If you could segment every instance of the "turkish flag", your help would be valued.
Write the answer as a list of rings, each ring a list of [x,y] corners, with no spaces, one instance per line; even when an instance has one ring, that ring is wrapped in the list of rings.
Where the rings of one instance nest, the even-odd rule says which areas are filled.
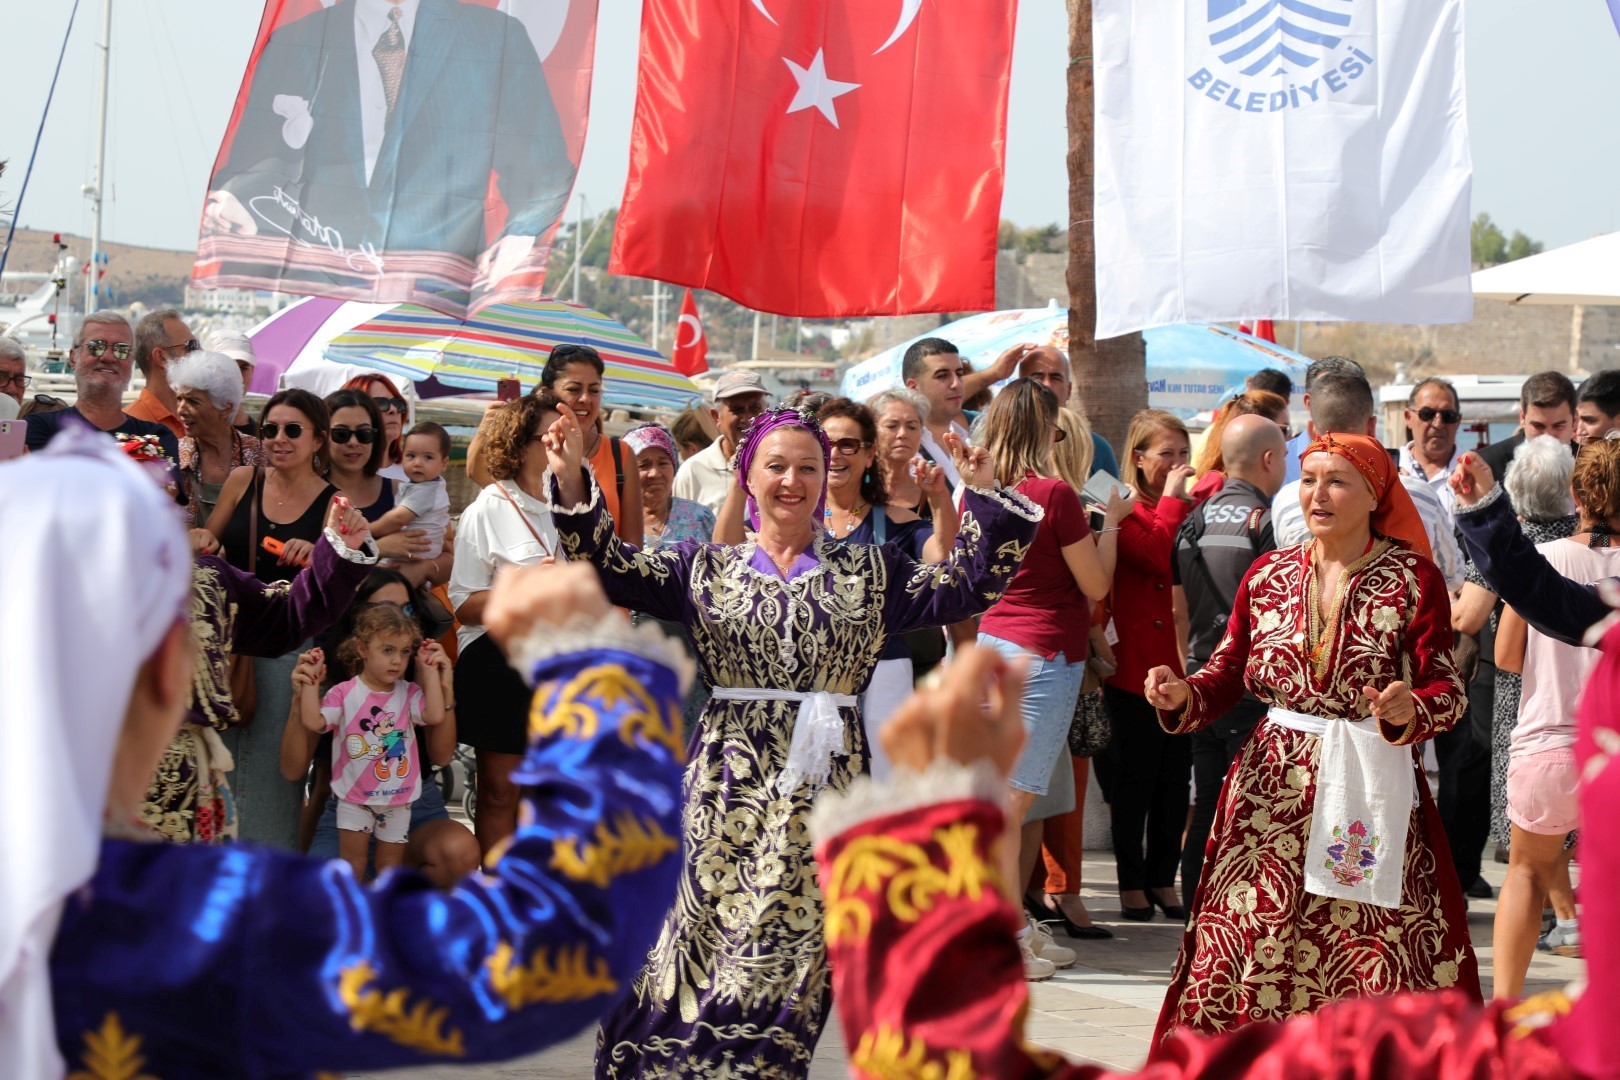
[[[756,310],[811,318],[993,309],[996,237],[1003,186],[1007,99],[1016,4],[1001,0],[644,0],[629,180],[616,228],[611,271],[718,292]]]
[[[1274,320],[1264,319],[1251,322],[1240,322],[1238,326],[1239,331],[1276,344],[1275,324]]]
[[[691,290],[687,289],[685,293],[676,327],[672,360],[676,371],[688,376],[694,376],[708,372],[706,337]]]

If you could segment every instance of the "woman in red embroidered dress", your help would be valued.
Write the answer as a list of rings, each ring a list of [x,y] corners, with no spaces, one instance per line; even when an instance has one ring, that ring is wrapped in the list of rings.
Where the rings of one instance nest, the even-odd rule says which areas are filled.
[[[1383,447],[1365,436],[1327,435],[1311,445],[1303,457],[1302,500],[1314,540],[1268,554],[1254,565],[1240,589],[1225,639],[1208,665],[1185,682],[1164,666],[1149,672],[1145,693],[1169,732],[1196,731],[1224,714],[1246,687],[1273,709],[1245,746],[1226,779],[1195,905],[1156,1032],[1158,1042],[1182,1027],[1210,1033],[1311,1011],[1344,997],[1453,986],[1479,999],[1478,969],[1468,936],[1465,907],[1415,745],[1455,725],[1467,702],[1450,657],[1449,599],[1444,579],[1429,558],[1423,526]],[[1398,856],[1388,843],[1365,853],[1308,849],[1318,781],[1326,726],[1370,717],[1382,738],[1372,745],[1413,746],[1388,768],[1413,768],[1416,798],[1407,831],[1397,908],[1306,892],[1306,874],[1360,864],[1368,881]]]

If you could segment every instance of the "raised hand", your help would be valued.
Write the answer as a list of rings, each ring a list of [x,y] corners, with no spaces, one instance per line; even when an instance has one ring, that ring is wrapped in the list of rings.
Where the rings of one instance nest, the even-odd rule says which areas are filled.
[[[1190,464],[1182,464],[1172,468],[1167,476],[1163,492],[1165,496],[1187,500],[1189,496],[1189,483],[1195,472]]]
[[[547,431],[541,437],[552,473],[559,479],[576,477],[581,468],[584,457],[584,437],[576,416],[570,409],[563,409]]]
[[[913,459],[911,466],[912,474],[924,496],[932,501],[940,497],[949,495],[949,490],[942,468],[920,457]]]
[[[521,639],[539,622],[561,627],[575,619],[598,620],[613,612],[594,568],[584,563],[562,563],[546,566],[509,567],[498,573],[483,613],[483,624],[499,644],[507,648]]]
[[[1459,504],[1465,506],[1472,506],[1490,494],[1495,485],[1495,479],[1489,467],[1477,453],[1470,452],[1462,455],[1448,482]]]
[[[370,526],[364,515],[354,508],[347,497],[340,494],[333,497],[328,508],[324,528],[336,531],[351,549],[359,549],[370,540]]]
[[[291,677],[292,685],[299,690],[307,686],[318,688],[325,679],[324,655],[321,649],[315,648],[300,654]]]
[[[1369,685],[1362,688],[1362,697],[1369,702],[1372,717],[1395,728],[1405,728],[1416,717],[1415,702],[1408,684],[1397,680],[1381,691]]]
[[[994,375],[995,381],[999,382],[1012,376],[1016,371],[1018,366],[1029,353],[1038,347],[1030,342],[1014,345],[1003,352],[991,365],[988,372]]]
[[[1190,689],[1187,683],[1175,674],[1174,670],[1167,666],[1157,666],[1150,670],[1145,681],[1144,698],[1157,709],[1167,712],[1178,713],[1185,709],[1190,699]]]
[[[880,738],[894,765],[921,772],[936,760],[947,759],[966,764],[985,759],[992,761],[1002,778],[1009,776],[1026,741],[1020,708],[1027,668],[1023,662],[1009,662],[991,649],[969,645],[945,669],[937,685],[918,690],[897,708],[883,728]]]
[[[996,481],[993,462],[987,450],[969,444],[954,431],[946,431],[944,442],[963,481],[967,486],[979,489],[993,488]]]
[[[425,667],[430,667],[438,671],[441,676],[450,669],[451,665],[448,656],[438,642],[434,640],[426,640],[420,645],[417,656],[419,664]]]

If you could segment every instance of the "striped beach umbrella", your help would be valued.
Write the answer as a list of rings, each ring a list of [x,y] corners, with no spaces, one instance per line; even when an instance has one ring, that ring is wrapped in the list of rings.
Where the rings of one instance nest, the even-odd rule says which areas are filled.
[[[396,305],[335,336],[322,350],[325,360],[371,369],[419,383],[431,380],[454,390],[493,392],[499,379],[516,378],[526,391],[538,384],[546,358],[560,344],[587,345],[597,350],[605,361],[604,402],[607,407],[682,410],[701,401],[701,391],[669,361],[627,328],[602,313],[563,301],[550,299],[493,306],[462,322],[419,305]]]

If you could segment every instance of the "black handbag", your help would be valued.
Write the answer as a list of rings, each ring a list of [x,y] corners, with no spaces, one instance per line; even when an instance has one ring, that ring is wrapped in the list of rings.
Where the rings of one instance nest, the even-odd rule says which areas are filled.
[[[1085,758],[1095,757],[1108,747],[1112,737],[1112,726],[1104,705],[1101,689],[1079,693],[1068,734],[1069,751],[1074,757]]]

